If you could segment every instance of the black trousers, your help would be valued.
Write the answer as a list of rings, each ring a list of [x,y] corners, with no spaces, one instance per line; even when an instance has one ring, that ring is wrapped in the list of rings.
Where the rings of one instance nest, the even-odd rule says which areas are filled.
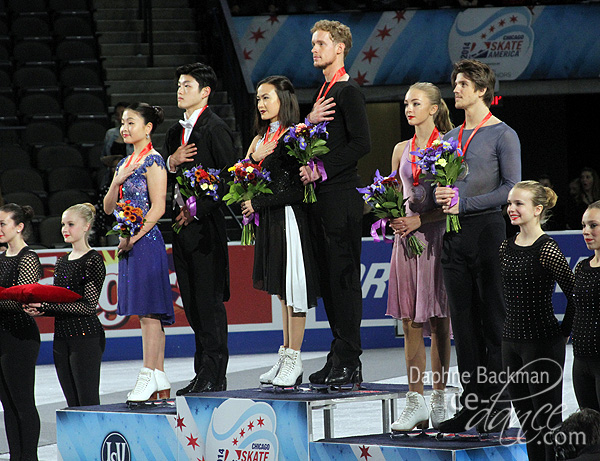
[[[53,345],[53,353],[56,371],[64,394],[69,407],[99,405],[100,403],[99,390],[100,372],[102,356],[105,348],[105,334],[101,336],[89,337],[55,338]]]
[[[40,431],[40,420],[35,404],[34,390],[35,376],[35,366],[39,351],[40,343],[39,330],[36,325],[16,331],[0,330],[0,398],[4,411],[4,419],[11,460],[37,460],[37,447]]]
[[[503,341],[502,349],[503,363],[508,375],[508,390],[523,432],[527,440],[527,450],[529,461],[555,461],[555,453],[551,437],[553,430],[562,423],[562,381],[565,356],[565,339],[561,336],[552,339],[533,342],[519,342]]]
[[[500,212],[480,215],[460,217],[462,229],[457,233],[445,233],[442,256],[443,275],[451,313],[451,320],[461,384],[464,390],[460,399],[462,406],[468,401],[470,405],[478,408],[493,405],[489,402],[499,396],[503,396],[503,401],[508,399],[505,387],[499,379],[495,380],[487,379],[486,375],[502,376],[502,358],[501,351],[503,326],[505,318],[505,308],[500,271],[499,246],[506,237],[504,220]]]
[[[319,268],[320,289],[333,337],[328,360],[335,366],[358,366],[361,352],[360,326],[362,318],[362,295],[360,277],[361,236],[363,207],[363,200],[355,188],[317,194],[317,203],[309,206],[313,240],[316,251],[315,257]]]
[[[573,384],[579,408],[590,408],[600,412],[600,361],[596,360],[586,360],[575,357],[573,364]]]
[[[225,377],[229,355],[227,341],[227,315],[224,303],[224,294],[227,277],[227,256],[223,255],[217,236],[208,234],[215,230],[210,226],[204,226],[201,244],[190,247],[184,232],[195,231],[195,228],[183,229],[179,235],[175,234],[173,240],[173,257],[178,283],[186,317],[195,334],[195,346],[194,367],[196,375],[201,372],[205,377],[221,382]]]

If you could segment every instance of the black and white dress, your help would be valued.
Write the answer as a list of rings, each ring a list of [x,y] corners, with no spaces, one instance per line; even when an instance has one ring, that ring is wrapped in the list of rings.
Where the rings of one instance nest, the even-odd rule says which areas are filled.
[[[275,150],[262,160],[262,168],[270,172],[271,181],[269,187],[273,193],[256,195],[251,201],[252,207],[259,216],[259,224],[255,233],[255,251],[253,275],[254,288],[279,296],[296,312],[306,312],[310,308],[316,306],[319,294],[317,270],[309,238],[309,232],[307,220],[307,207],[312,206],[303,203],[304,189],[299,176],[299,164],[296,158],[289,155],[281,138]],[[270,130],[276,132],[276,126]]]

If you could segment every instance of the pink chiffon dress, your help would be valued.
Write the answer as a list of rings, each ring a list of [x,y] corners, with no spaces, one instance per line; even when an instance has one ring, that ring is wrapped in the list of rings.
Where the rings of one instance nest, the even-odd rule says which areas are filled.
[[[441,262],[442,244],[445,231],[445,219],[424,224],[413,234],[426,245],[421,256],[412,256],[408,250],[407,239],[395,234],[390,265],[388,293],[387,315],[400,319],[406,318],[418,323],[422,323],[424,335],[430,336],[429,318],[434,317],[449,317],[449,308],[443,278]],[[417,186],[413,185],[412,165],[409,161],[410,142],[408,142],[402,154],[398,170],[402,185],[404,196],[409,198],[406,204],[406,216],[425,213],[437,207],[433,197],[433,182],[427,180],[432,178],[430,173],[420,178]]]

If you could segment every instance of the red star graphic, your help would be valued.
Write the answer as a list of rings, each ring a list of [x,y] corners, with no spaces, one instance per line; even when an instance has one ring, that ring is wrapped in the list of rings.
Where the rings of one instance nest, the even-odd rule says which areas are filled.
[[[268,20],[271,24],[272,26],[275,22],[279,22],[278,17],[275,15],[271,15]]]
[[[368,60],[369,62],[370,65],[373,58],[378,58],[377,54],[376,56],[376,52],[378,49],[379,48],[373,49],[371,45],[369,49],[369,50],[362,53],[366,56],[361,60],[363,61]]]
[[[398,24],[400,21],[401,20],[405,20],[404,14],[405,12],[405,10],[398,10],[400,11],[396,11],[396,14],[393,19],[396,19]]]
[[[251,431],[254,427],[254,425],[252,421],[248,424],[248,431]]]
[[[251,33],[252,37],[250,38],[255,40],[255,43],[257,43],[259,39],[264,39],[264,33],[267,31],[262,31],[259,26],[258,31],[252,32]]]
[[[235,437],[232,442],[232,443],[235,447],[238,443],[238,441]]]
[[[510,22],[514,23],[517,22],[518,19],[517,16],[513,15],[510,19]]]
[[[244,429],[242,428],[240,432],[240,438],[244,437],[245,433]]]
[[[501,27],[503,27],[505,25],[505,21],[503,18],[499,23],[498,25]]]
[[[487,36],[485,33],[481,35],[482,40],[483,39],[487,38]]]
[[[366,76],[367,72],[366,72],[363,74],[360,73],[360,71],[358,71],[358,76],[353,79],[361,86],[369,82],[366,78]]]
[[[193,446],[191,447],[195,450],[196,447],[199,447],[199,445],[197,442],[198,438],[194,438],[192,434],[191,433],[189,437],[185,437],[188,439],[188,446]]]
[[[492,25],[489,30],[490,32],[491,33],[495,31],[495,27]]]
[[[176,420],[176,428],[178,428],[182,431],[184,426],[185,427],[187,426],[183,423],[184,419],[183,417],[179,417],[179,415],[177,415]]]
[[[387,37],[391,36],[390,31],[393,29],[388,29],[386,25],[385,24],[383,29],[378,29],[378,32],[377,37],[381,37],[382,42],[386,37]]]
[[[254,51],[252,50],[247,51],[245,47],[243,51],[244,59],[246,60],[250,60],[252,59],[250,55]]]
[[[361,451],[361,455],[360,458],[362,458],[364,457],[366,461],[368,457],[372,457],[372,455],[368,453],[369,447],[364,446],[360,447],[359,447]]]
[[[262,427],[264,424],[264,419],[259,417],[257,420],[257,423],[259,427]]]

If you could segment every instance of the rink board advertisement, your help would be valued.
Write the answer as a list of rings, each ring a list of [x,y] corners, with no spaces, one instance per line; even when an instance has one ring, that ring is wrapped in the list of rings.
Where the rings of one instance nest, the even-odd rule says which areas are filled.
[[[229,326],[229,346],[231,354],[273,353],[281,343],[281,308],[278,300],[252,287],[253,248],[230,243],[229,248],[230,259],[231,299],[226,304]],[[392,244],[375,241],[363,238],[361,262],[361,279],[363,298],[363,318],[361,332],[363,348],[397,347],[403,343],[395,335],[395,321],[386,315],[388,284]],[[138,359],[142,357],[139,323],[137,317],[123,317],[116,314],[118,261],[115,254],[115,248],[98,248],[106,264],[107,274],[98,306],[98,316],[106,331],[107,344],[103,360],[123,360]],[[172,261],[171,249],[168,245],[167,250],[170,267],[170,276],[176,320],[174,325],[167,327],[166,356],[171,357],[192,356],[194,349],[193,333],[187,322],[182,306]],[[319,307],[309,310],[303,351],[328,350],[332,338],[323,305],[319,300]],[[579,260],[588,257],[591,253],[585,246],[581,233],[577,231],[549,232],[557,242],[573,268]],[[42,335],[39,363],[52,363],[52,344],[53,318],[38,317],[37,321]],[[52,284],[54,265],[59,257],[65,254],[65,250],[37,250],[45,274],[40,283]],[[553,299],[555,311],[560,317],[564,313],[566,302],[563,294],[557,286]]]
[[[597,25],[600,21],[600,4],[492,8],[413,10],[361,13],[334,13],[323,15],[294,15],[234,17],[232,34],[238,45],[239,59],[254,84],[266,76],[278,74],[287,75],[298,88],[317,87],[323,79],[321,71],[313,67],[311,52],[310,30],[315,22],[324,18],[339,20],[351,28],[353,45],[345,61],[348,74],[361,85],[407,85],[419,81],[449,83],[453,62],[467,58],[480,60],[491,66],[499,80],[523,80],[597,78],[600,67],[600,36],[597,32]]]

